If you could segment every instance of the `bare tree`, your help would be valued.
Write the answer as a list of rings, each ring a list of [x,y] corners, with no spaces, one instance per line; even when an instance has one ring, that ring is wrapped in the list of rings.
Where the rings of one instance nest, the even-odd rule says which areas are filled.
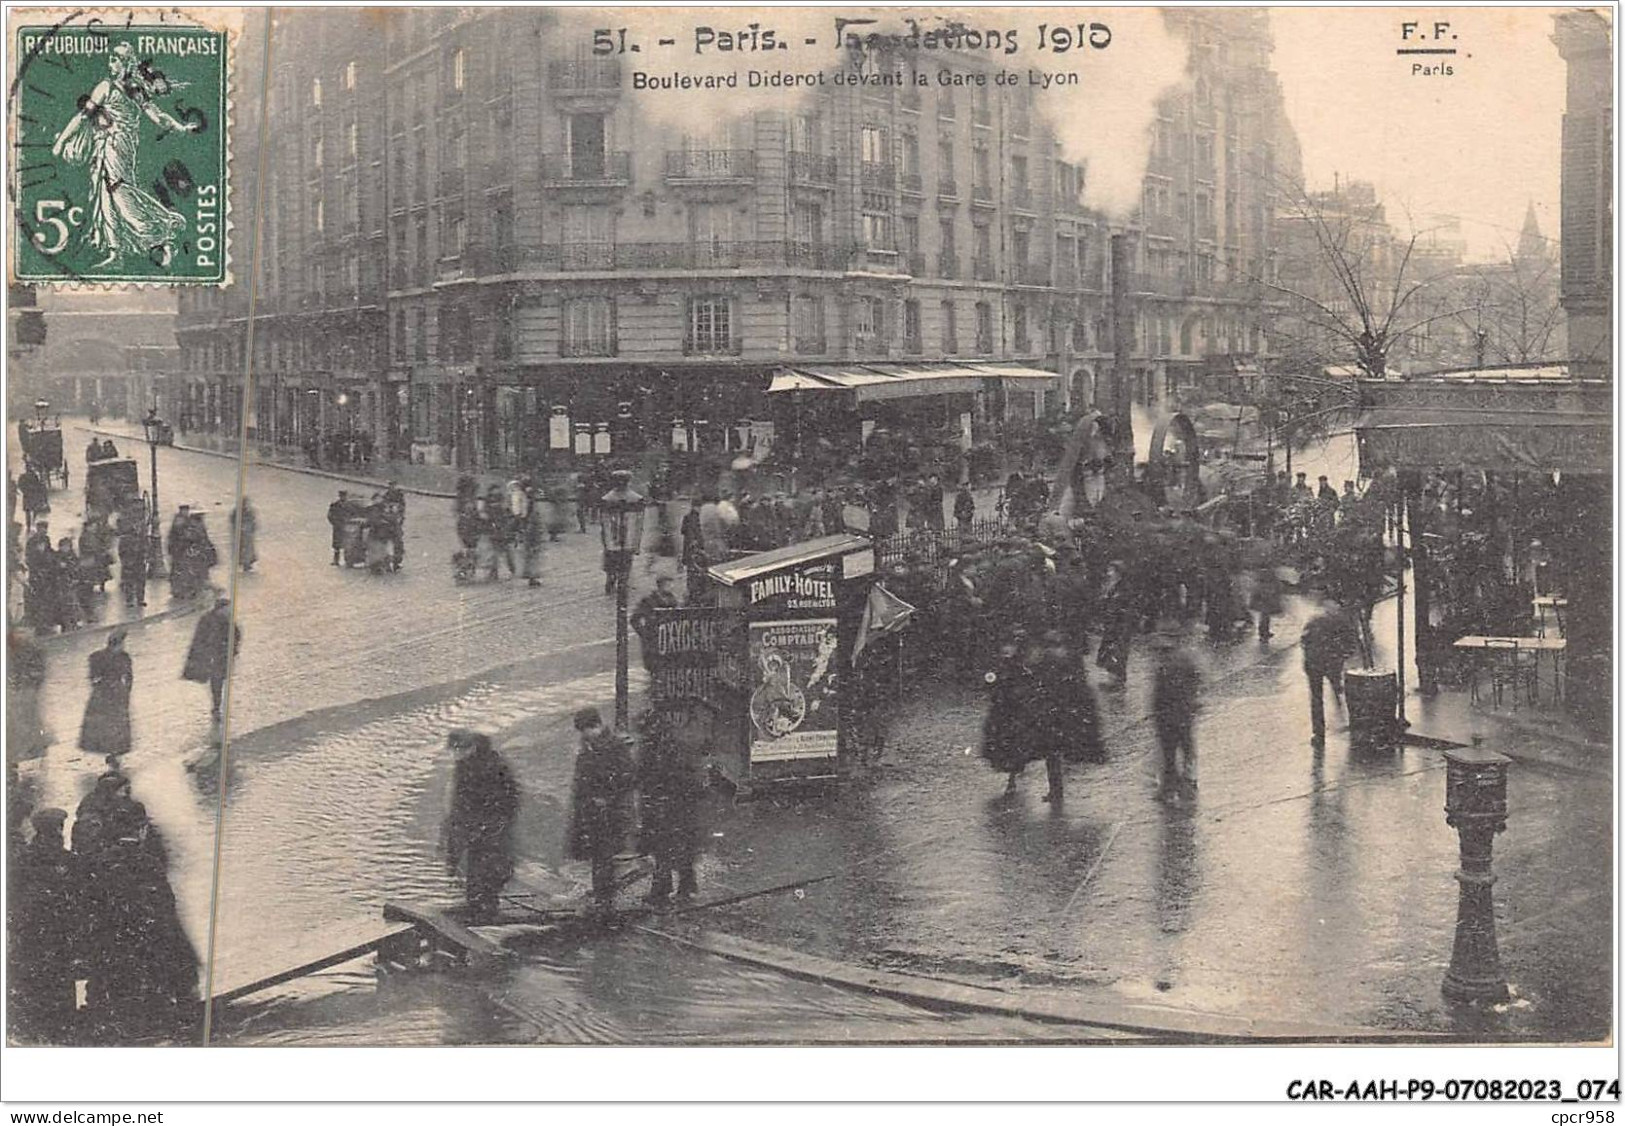
[[[1558,336],[1563,323],[1557,283],[1557,264],[1552,255],[1515,254],[1509,247],[1503,261],[1471,267],[1463,287],[1463,308],[1457,319],[1471,332],[1478,343],[1475,367],[1489,363],[1519,365],[1537,364],[1552,359],[1557,352]]]
[[[1457,315],[1459,311],[1448,299],[1449,284],[1459,273],[1459,266],[1429,270],[1419,229],[1406,236],[1394,234],[1374,196],[1359,199],[1351,193],[1311,193],[1298,183],[1279,187],[1277,221],[1283,234],[1298,235],[1282,263],[1286,270],[1256,280],[1281,297],[1270,334],[1287,345],[1284,355],[1328,360],[1319,366],[1351,365],[1365,378],[1385,378],[1394,352],[1433,324]]]

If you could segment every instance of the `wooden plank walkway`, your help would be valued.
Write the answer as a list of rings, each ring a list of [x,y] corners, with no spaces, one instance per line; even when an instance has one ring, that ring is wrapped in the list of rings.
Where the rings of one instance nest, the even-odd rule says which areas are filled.
[[[263,990],[379,951],[415,932],[416,928],[409,923],[374,920],[363,920],[319,931],[290,951],[284,952],[268,971],[263,961],[218,967],[210,985],[213,1003],[222,1004],[235,1001]]]
[[[485,965],[509,955],[503,947],[434,909],[387,902],[384,908],[384,918],[389,921],[409,924],[428,937],[431,942],[443,948],[453,948],[465,953],[471,965]]]

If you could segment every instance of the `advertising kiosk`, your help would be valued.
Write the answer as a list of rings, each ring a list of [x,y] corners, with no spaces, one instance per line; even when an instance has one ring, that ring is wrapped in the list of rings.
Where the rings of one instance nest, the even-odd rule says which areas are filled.
[[[853,648],[876,574],[874,549],[869,539],[849,534],[836,534],[737,559],[709,568],[719,616],[720,664],[731,684],[730,705],[719,713],[715,740],[717,765],[746,792],[775,785],[832,781],[840,776],[844,760],[851,754],[848,690]]]

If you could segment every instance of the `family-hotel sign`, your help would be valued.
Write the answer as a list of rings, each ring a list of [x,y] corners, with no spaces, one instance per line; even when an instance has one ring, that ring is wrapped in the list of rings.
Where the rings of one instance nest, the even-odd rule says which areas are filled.
[[[819,563],[787,572],[750,580],[748,587],[748,602],[753,611],[769,607],[789,611],[812,610],[832,610],[836,608],[835,578],[837,564],[832,561]]]

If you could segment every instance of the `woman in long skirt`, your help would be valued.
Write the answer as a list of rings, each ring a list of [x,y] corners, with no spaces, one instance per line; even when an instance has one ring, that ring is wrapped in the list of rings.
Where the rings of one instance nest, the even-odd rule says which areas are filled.
[[[91,755],[101,757],[123,755],[131,749],[130,701],[133,679],[133,667],[130,655],[123,649],[127,631],[120,626],[110,634],[105,648],[92,652],[89,658],[89,677],[92,690],[85,712],[79,737],[79,747]]]

